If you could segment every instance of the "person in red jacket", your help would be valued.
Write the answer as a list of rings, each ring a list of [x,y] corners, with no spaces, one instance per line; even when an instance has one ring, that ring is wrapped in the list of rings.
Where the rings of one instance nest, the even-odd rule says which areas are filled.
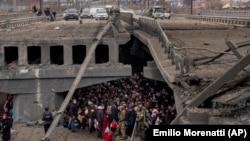
[[[109,128],[110,123],[109,116],[108,117],[107,113],[104,114],[103,125],[102,136],[103,136],[105,131],[108,126]]]

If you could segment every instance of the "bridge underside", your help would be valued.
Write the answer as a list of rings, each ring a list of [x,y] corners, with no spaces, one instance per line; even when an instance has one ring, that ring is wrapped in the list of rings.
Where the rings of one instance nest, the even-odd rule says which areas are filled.
[[[156,65],[153,61],[149,61],[151,62],[148,62],[146,67],[143,68],[143,71],[144,77],[151,79],[165,82],[165,81]]]
[[[75,76],[79,69],[80,65],[72,65],[70,66],[52,66],[44,68],[32,68],[6,69],[0,72],[1,79],[0,82],[1,83],[0,90],[2,92],[13,94],[14,98],[14,121],[26,122],[29,121],[35,121],[39,119],[45,105],[48,105],[52,111],[57,110],[60,106],[63,100],[65,95],[59,93],[64,92],[69,90],[74,80]],[[124,77],[131,76],[132,69],[130,65],[116,64],[117,65],[103,64],[98,65],[88,66],[87,70],[79,84],[78,88],[84,87],[112,80],[116,80]]]

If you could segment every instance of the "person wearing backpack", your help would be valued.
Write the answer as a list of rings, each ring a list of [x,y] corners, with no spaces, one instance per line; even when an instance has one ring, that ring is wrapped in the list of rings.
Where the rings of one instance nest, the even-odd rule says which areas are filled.
[[[44,126],[43,124],[45,133],[45,135],[48,130],[53,120],[53,116],[51,112],[49,111],[49,107],[45,107],[44,109],[46,110],[44,111],[42,120],[44,121]]]

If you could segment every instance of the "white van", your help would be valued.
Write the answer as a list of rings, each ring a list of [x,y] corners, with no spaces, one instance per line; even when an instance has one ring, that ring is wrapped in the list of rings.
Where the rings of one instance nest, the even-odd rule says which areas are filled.
[[[169,12],[167,12],[166,8],[163,8],[159,6],[154,6],[156,7],[153,7],[152,15],[154,19],[161,18],[162,19],[166,19],[164,18],[170,19],[170,15],[171,16]]]
[[[96,12],[96,11],[100,9],[103,10],[107,10],[104,8],[90,8],[89,15],[88,17],[92,18],[91,19],[95,18]]]

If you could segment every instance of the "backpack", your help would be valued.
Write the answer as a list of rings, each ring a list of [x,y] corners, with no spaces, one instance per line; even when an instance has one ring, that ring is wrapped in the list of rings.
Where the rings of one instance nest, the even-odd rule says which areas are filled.
[[[53,120],[52,115],[52,113],[48,111],[45,111],[43,115],[43,120],[48,122]]]

